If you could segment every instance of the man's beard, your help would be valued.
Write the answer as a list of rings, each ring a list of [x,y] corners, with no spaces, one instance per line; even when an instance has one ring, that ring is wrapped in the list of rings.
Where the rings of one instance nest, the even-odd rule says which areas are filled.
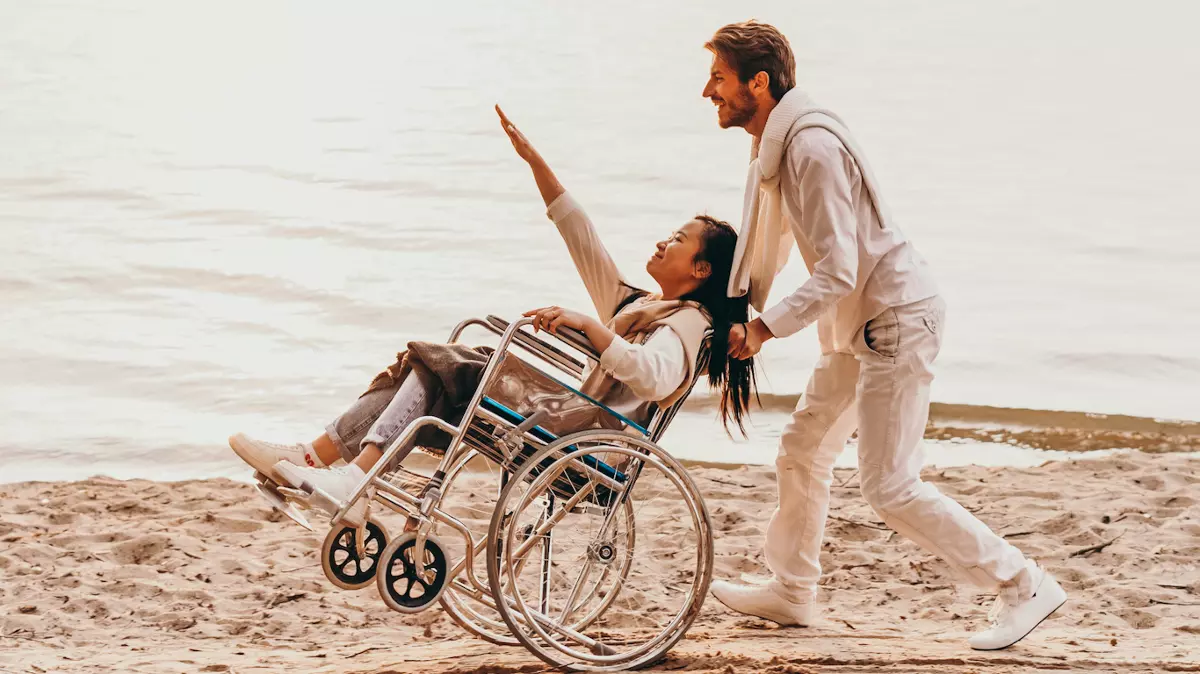
[[[729,117],[721,124],[724,128],[735,127],[745,127],[756,115],[758,111],[758,104],[756,100],[750,93],[747,87],[743,87],[738,92],[735,99],[725,99],[725,104]]]

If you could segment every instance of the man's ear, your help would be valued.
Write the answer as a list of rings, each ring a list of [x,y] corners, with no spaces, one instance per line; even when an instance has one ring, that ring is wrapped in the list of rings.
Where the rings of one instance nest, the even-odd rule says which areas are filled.
[[[712,269],[711,264],[707,261],[695,261],[693,272],[694,277],[701,279],[708,278],[712,273]]]
[[[757,94],[760,92],[768,92],[770,84],[770,76],[764,71],[759,71],[750,81],[748,84],[752,93]]]

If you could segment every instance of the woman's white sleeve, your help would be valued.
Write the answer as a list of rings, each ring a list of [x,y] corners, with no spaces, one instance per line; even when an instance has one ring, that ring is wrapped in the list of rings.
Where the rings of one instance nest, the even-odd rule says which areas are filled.
[[[579,274],[591,298],[602,323],[607,324],[615,314],[617,307],[632,291],[626,284],[623,277],[597,233],[589,217],[569,193],[565,192],[548,205],[547,215],[556,225],[566,245]]]
[[[651,401],[659,401],[670,396],[684,383],[690,370],[682,340],[676,332],[668,326],[660,327],[644,344],[632,344],[619,337],[615,337],[610,346],[601,354],[600,368],[611,376],[627,385],[640,399]]]

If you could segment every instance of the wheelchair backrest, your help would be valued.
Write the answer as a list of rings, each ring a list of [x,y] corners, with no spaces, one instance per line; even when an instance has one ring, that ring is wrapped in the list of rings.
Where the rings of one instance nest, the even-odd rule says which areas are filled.
[[[582,379],[585,363],[570,352],[574,352],[584,359],[599,363],[600,356],[583,333],[567,328],[560,328],[558,334],[542,333],[546,338],[526,330],[518,330],[514,335],[513,344],[529,354],[578,380]],[[657,406],[646,426],[650,440],[657,442],[664,435],[671,422],[690,395],[696,384],[704,375],[700,372],[693,380],[684,395],[673,404],[665,408]],[[486,319],[469,319],[459,324],[452,333],[450,341],[454,342],[465,328],[471,325],[478,325],[498,335],[504,334],[510,324],[507,320],[490,314]]]

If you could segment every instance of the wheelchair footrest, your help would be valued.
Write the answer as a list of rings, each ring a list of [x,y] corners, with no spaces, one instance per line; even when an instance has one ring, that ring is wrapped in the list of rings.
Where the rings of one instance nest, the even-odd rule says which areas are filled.
[[[255,486],[256,491],[275,509],[310,532],[314,530],[312,526],[296,506],[279,493],[279,488],[272,483],[260,481]]]

